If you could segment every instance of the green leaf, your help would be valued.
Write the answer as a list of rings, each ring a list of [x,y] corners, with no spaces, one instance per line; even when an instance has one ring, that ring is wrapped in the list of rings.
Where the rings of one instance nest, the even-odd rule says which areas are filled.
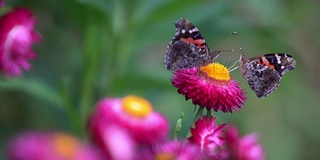
[[[50,87],[42,81],[41,80],[33,79],[12,79],[14,80],[6,81],[1,81],[0,84],[0,90],[16,90],[24,92],[38,99],[40,99],[60,109],[62,109],[62,101],[60,96],[54,89]]]

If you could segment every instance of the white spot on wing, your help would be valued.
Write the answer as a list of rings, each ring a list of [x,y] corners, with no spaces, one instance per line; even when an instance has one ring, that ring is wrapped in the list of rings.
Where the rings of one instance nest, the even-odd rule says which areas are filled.
[[[277,63],[280,64],[281,64],[281,57],[277,55],[275,55],[277,60]]]
[[[190,30],[189,31],[190,34],[194,32],[197,32],[199,30],[196,28],[194,28]]]

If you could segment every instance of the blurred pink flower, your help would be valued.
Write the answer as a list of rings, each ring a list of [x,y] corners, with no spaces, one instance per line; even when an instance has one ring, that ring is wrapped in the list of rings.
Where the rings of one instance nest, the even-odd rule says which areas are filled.
[[[185,142],[179,141],[169,141],[167,142],[155,144],[151,146],[152,148],[143,154],[143,158],[139,159],[146,160],[203,160],[204,156],[201,152],[199,147],[193,144]]]
[[[33,43],[40,41],[40,35],[34,31],[35,19],[30,11],[26,9],[22,8],[14,8],[13,10],[5,14],[0,20],[0,70],[4,76],[10,77],[19,76],[22,74],[22,69],[26,70],[30,70],[31,66],[28,60],[34,59],[36,56],[34,52],[32,51],[32,47]]]
[[[214,123],[216,119],[214,117],[210,117],[208,120],[207,117],[203,117],[195,122],[195,127],[190,129],[192,134],[192,136],[188,138],[189,142],[197,145],[201,148],[201,152],[202,152],[210,159],[223,159],[221,158],[225,156],[222,154],[222,150],[224,143],[224,141],[222,137],[222,133],[223,129],[225,126],[225,124],[218,125]]]
[[[102,123],[98,122],[98,125],[102,125],[100,126],[96,126],[95,131],[95,135],[93,138],[96,143],[96,144],[104,154],[104,157],[108,159],[119,159],[130,160],[134,160],[135,156],[136,156],[136,152],[138,152],[138,146],[134,141],[131,135],[127,130],[120,126],[114,125],[108,125],[107,127]]]
[[[236,159],[237,160],[263,160],[266,158],[265,157],[262,146],[258,143],[258,138],[256,134],[250,134],[243,137],[240,137],[236,128],[232,126],[231,126],[227,128],[225,137],[226,145],[226,152],[228,152],[228,159],[232,160]]]
[[[246,100],[246,97],[244,92],[235,81],[231,79],[228,69],[224,66],[218,63],[211,63],[210,65],[204,66],[199,69],[194,67],[189,69],[179,70],[173,71],[174,75],[171,80],[173,85],[177,88],[179,93],[185,96],[186,100],[192,99],[193,104],[203,107],[207,108],[208,110],[212,109],[215,111],[221,110],[223,112],[232,112],[233,110],[237,111],[240,107],[241,109]]]
[[[121,99],[119,98],[112,99],[110,98],[105,98],[98,102],[96,109],[89,119],[88,124],[89,131],[91,135],[92,139],[98,146],[104,150],[106,155],[110,157],[114,157],[118,154],[117,152],[122,153],[120,152],[131,154],[130,149],[135,148],[131,146],[147,145],[165,140],[168,134],[169,130],[169,125],[166,119],[162,115],[158,113],[153,111],[150,103],[146,100],[142,98],[134,96],[128,96]],[[113,135],[117,133],[117,136]]]
[[[70,135],[64,133],[52,132],[29,132],[20,135],[11,141],[8,148],[7,156],[9,160],[66,160],[64,159],[73,160],[101,160],[99,153],[95,149],[90,146],[85,145],[81,143],[74,137]]]
[[[0,0],[0,7],[3,7],[4,5],[4,0]]]

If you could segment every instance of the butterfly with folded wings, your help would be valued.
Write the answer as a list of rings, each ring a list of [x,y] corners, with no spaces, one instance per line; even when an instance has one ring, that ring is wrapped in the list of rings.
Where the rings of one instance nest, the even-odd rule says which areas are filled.
[[[208,64],[213,62],[219,55],[220,51],[211,51],[207,45],[204,38],[199,31],[188,19],[181,18],[175,22],[176,32],[170,43],[168,44],[165,56],[164,62],[166,69],[171,70],[183,69],[188,68],[204,66]]]
[[[239,62],[239,68],[241,73],[243,77],[247,80],[250,87],[255,93],[257,97],[261,98],[265,97],[277,89],[280,84],[281,79],[285,73],[295,68],[296,62],[290,54],[282,53],[270,53],[258,57],[248,58],[243,54],[241,54]]]

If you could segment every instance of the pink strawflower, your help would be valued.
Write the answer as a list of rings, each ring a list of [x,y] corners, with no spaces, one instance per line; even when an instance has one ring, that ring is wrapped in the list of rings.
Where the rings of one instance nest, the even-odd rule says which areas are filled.
[[[232,126],[227,128],[225,137],[226,145],[226,152],[228,152],[228,159],[232,160],[236,159],[237,160],[263,160],[266,158],[265,157],[262,146],[259,143],[257,134],[250,134],[243,137],[240,137],[236,128]]]
[[[204,66],[199,69],[195,67],[189,69],[179,70],[173,71],[174,75],[171,80],[173,85],[177,88],[179,93],[185,96],[186,100],[192,99],[193,104],[203,107],[207,108],[208,110],[212,109],[216,111],[220,110],[224,112],[232,112],[233,110],[238,111],[239,108],[242,108],[246,100],[245,92],[239,86],[235,81],[231,79],[228,69],[224,66],[218,63],[211,63],[210,65]]]
[[[144,153],[143,158],[139,158],[139,159],[146,160],[203,160],[204,156],[201,152],[200,147],[190,143],[179,141],[171,141],[162,143],[156,144],[154,144],[151,149]]]
[[[223,144],[224,146],[224,141],[222,137],[222,133],[223,129],[225,126],[225,124],[218,125],[214,123],[216,119],[214,117],[210,117],[208,120],[207,117],[203,117],[195,122],[195,127],[190,129],[192,136],[188,138],[189,142],[197,145],[201,148],[201,152],[202,152],[210,159],[223,159],[221,158],[225,156],[222,154]]]
[[[98,102],[96,109],[89,119],[88,125],[93,141],[100,145],[106,143],[101,140],[105,138],[106,132],[113,132],[110,130],[110,126],[116,126],[125,130],[129,133],[135,143],[142,144],[149,144],[165,140],[169,131],[169,125],[167,120],[160,114],[154,111],[153,110],[151,104],[146,100],[142,98],[134,96],[128,96],[121,99],[119,98],[105,98]]]
[[[91,130],[93,140],[99,148],[100,148],[106,159],[117,159],[134,160],[136,154],[139,150],[138,151],[138,146],[134,141],[131,134],[124,128],[120,126],[114,125],[110,125],[106,126],[103,122],[99,122],[93,125],[101,125],[99,126],[92,126],[92,128],[95,131]]]
[[[33,43],[40,41],[40,35],[34,31],[35,19],[30,11],[26,9],[22,8],[15,8],[9,12],[0,19],[0,70],[4,76],[10,77],[19,76],[22,74],[22,69],[26,70],[30,70],[31,68],[29,61],[36,57],[35,53],[32,51],[32,47]]]
[[[64,133],[52,132],[29,132],[20,135],[11,141],[8,148],[7,156],[9,160],[61,160],[65,159],[72,160],[100,160],[102,159],[99,154],[95,149],[90,146],[81,143],[74,137],[70,135]]]

